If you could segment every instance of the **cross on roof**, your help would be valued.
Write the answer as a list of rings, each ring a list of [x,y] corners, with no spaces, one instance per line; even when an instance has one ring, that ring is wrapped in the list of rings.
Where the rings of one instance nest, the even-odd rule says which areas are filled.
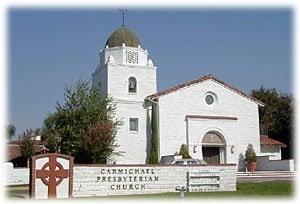
[[[124,8],[122,8],[118,10],[122,13],[122,26],[125,26],[125,12],[129,11],[128,10]]]

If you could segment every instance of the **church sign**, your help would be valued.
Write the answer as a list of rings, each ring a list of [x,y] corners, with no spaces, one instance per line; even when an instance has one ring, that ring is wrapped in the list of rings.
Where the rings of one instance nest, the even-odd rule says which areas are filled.
[[[236,191],[236,164],[217,165],[218,166],[206,165],[179,166],[167,165],[78,165],[74,166],[73,195],[75,197],[92,196],[109,196],[118,195],[141,194],[150,194],[170,192],[176,192],[175,188],[178,186],[185,187],[190,191]]]
[[[176,187],[184,188],[191,192],[202,191],[236,191],[236,164],[204,165],[192,165],[188,166],[176,165],[100,165],[94,164],[90,165],[82,164],[73,166],[73,158],[62,154],[50,153],[52,154],[44,154],[31,157],[30,166],[30,197],[36,199],[60,198],[79,197],[104,196],[143,194],[151,194],[171,192],[177,192]]]
[[[72,182],[73,174],[73,158],[65,155],[54,153],[48,154],[43,154],[31,157],[30,164],[30,186],[29,193],[31,198],[37,199],[60,198],[67,198],[71,197],[72,193],[72,188],[73,180]]]
[[[212,171],[208,169],[209,170],[201,171],[193,171],[187,172],[187,188],[188,192],[196,192],[215,191],[219,191],[220,189],[220,179],[221,171],[223,170],[217,171]]]

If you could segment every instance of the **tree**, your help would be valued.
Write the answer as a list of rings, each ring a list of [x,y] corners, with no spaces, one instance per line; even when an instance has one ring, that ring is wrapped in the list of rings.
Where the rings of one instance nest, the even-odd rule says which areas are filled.
[[[152,127],[151,136],[151,147],[149,159],[149,164],[158,164],[158,136],[157,119],[157,115],[154,102],[153,104],[152,102],[152,112],[151,129]]]
[[[76,163],[106,163],[106,160],[118,154],[114,149],[118,146],[115,143],[115,137],[117,129],[121,122],[115,119],[114,120],[115,106],[111,97],[105,97],[101,95],[98,89],[94,88],[90,88],[89,83],[80,79],[75,86],[66,87],[64,94],[65,98],[63,106],[57,102],[56,111],[53,113],[49,114],[44,121],[44,125],[41,132],[42,138],[50,152],[58,152],[74,156]]]
[[[22,135],[21,136],[20,143],[20,147],[21,155],[24,159],[24,161],[26,161],[32,156],[33,156],[36,151],[36,146],[34,145],[34,141],[32,139],[33,132],[31,129],[29,130],[24,131]],[[26,166],[27,166],[27,162],[26,162]]]
[[[282,159],[288,159],[292,158],[293,148],[294,141],[292,136],[293,122],[293,99],[291,95],[280,92],[275,89],[267,89],[262,87],[256,90],[252,90],[251,95],[255,98],[265,103],[265,107],[260,107],[259,112],[260,118],[261,134],[265,134],[272,138],[287,144],[287,148],[282,149]]]
[[[9,126],[8,124],[7,131],[7,136],[8,140],[12,140],[10,139],[15,135],[16,131],[16,130],[15,126],[10,124]]]
[[[182,159],[188,159],[192,158],[189,154],[188,149],[186,144],[182,144],[180,148],[179,155],[182,155]]]
[[[92,161],[92,163],[106,163],[107,159],[114,150],[119,145],[115,144],[115,139],[114,135],[116,134],[116,130],[113,127],[114,124],[110,121],[109,122],[105,121],[101,121],[88,128],[88,136],[84,143],[86,151],[88,152],[91,157]],[[115,153],[115,155],[119,155],[119,153]]]

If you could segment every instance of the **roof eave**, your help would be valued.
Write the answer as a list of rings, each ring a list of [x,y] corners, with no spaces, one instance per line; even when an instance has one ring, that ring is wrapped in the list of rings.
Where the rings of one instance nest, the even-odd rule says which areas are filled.
[[[264,107],[265,105],[263,102],[253,97],[249,96],[243,92],[236,88],[235,88],[227,83],[222,81],[218,79],[214,76],[210,74],[209,74],[198,79],[183,83],[164,90],[153,94],[148,96],[147,98],[156,99],[162,96],[167,95],[171,93],[181,89],[188,86],[202,82],[208,80],[213,80],[213,81],[222,85],[231,91],[235,92],[241,96],[244,97],[260,106],[260,107]]]

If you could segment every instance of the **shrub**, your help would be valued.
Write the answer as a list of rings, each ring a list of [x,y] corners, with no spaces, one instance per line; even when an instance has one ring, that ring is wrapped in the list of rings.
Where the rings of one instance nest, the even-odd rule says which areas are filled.
[[[253,148],[253,145],[251,144],[249,144],[245,153],[245,162],[249,163],[248,164],[252,163],[256,163],[257,159],[256,153],[255,152]]]
[[[186,144],[182,144],[180,148],[179,155],[182,155],[182,159],[190,159],[191,157],[189,154],[188,149]]]

